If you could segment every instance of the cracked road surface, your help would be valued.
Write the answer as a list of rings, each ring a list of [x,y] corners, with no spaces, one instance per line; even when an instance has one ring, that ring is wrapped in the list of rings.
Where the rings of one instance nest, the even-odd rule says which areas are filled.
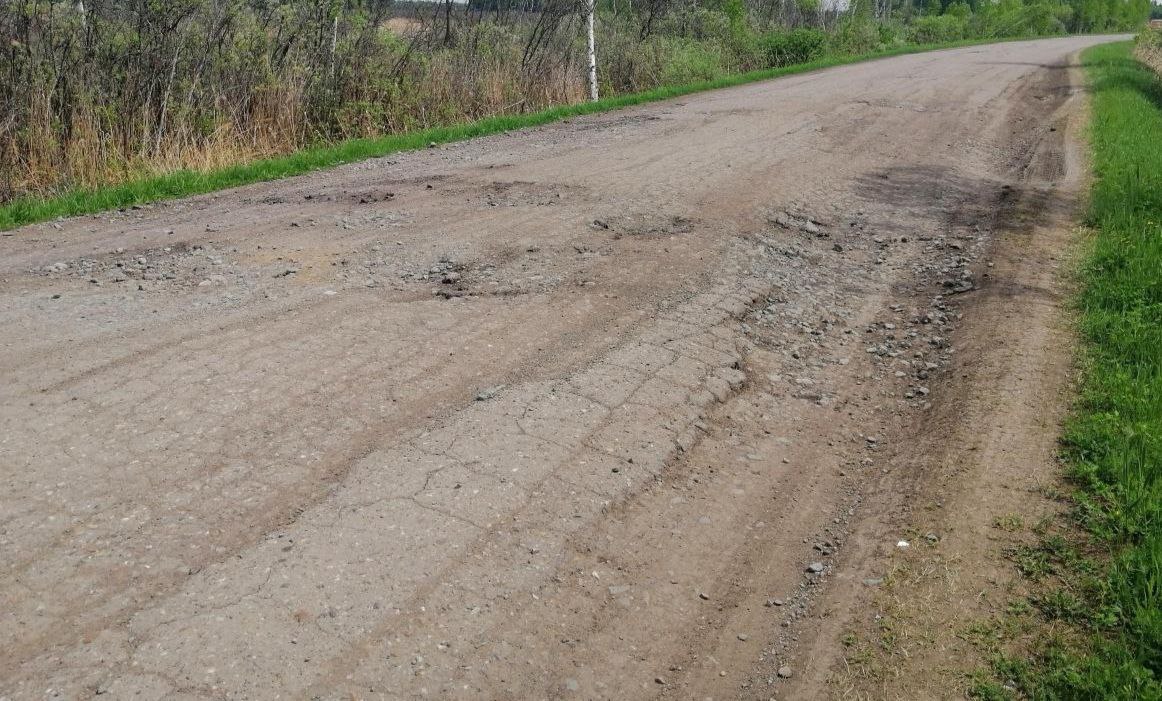
[[[1078,168],[1064,124],[1079,109],[1072,55],[1101,38],[1068,38],[970,48],[881,60],[598,115],[182,201],[24,228],[0,239],[0,478],[0,698],[264,699],[269,698],[769,698],[783,682],[774,672],[813,643],[813,603],[843,572],[846,539],[890,465],[881,455],[942,397],[942,378],[959,368],[955,328],[962,317],[988,313],[977,293],[998,284],[987,267],[995,249],[1072,203]]]

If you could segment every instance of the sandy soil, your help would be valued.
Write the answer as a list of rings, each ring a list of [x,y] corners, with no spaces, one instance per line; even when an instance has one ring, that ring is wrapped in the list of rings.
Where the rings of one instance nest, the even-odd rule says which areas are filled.
[[[940,488],[948,505],[990,497],[1028,461],[1046,461],[1064,362],[1037,363],[1039,351],[1060,342],[1051,261],[1077,197],[1075,52],[1101,39],[1066,38],[901,57],[730,89],[158,206],[25,228],[0,238],[0,667],[0,698],[264,699],[269,698],[814,698],[839,693],[898,694],[845,677],[840,633],[867,621],[875,587],[861,584],[892,566],[895,542],[916,527],[917,498]],[[940,469],[979,443],[977,458],[1013,451],[1003,469]],[[985,554],[977,540],[939,543]]]

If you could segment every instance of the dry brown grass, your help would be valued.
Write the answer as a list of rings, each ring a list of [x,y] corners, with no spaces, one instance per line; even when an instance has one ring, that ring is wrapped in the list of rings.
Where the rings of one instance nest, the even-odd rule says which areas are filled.
[[[585,99],[582,70],[573,17],[547,29],[544,42],[531,56],[525,51],[531,27],[528,22],[474,21],[457,13],[450,38],[432,17],[399,17],[369,23],[365,12],[341,17],[335,33],[303,4],[300,15],[264,20],[243,10],[216,36],[212,2],[177,24],[173,31],[159,31],[171,18],[164,11],[139,28],[133,16],[90,16],[87,24],[47,0],[31,0],[21,7],[0,6],[0,36],[15,36],[6,55],[0,46],[0,201],[29,194],[44,196],[75,188],[97,188],[179,170],[207,171],[353,138],[371,138],[467,122],[486,117],[529,112]]]
[[[1135,52],[1135,57],[1162,76],[1162,24],[1157,28],[1153,28],[1153,22],[1150,29],[1145,30],[1136,43]]]

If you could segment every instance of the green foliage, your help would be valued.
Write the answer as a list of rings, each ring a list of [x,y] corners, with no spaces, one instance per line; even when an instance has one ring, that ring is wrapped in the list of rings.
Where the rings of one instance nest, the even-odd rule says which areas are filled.
[[[772,32],[764,35],[758,40],[767,65],[772,67],[811,62],[824,56],[827,50],[828,38],[823,31],[811,28],[799,28],[786,32]]]
[[[599,64],[599,75],[603,93],[623,94],[646,90],[662,85],[680,85],[699,81],[712,80],[750,67],[733,52],[728,30],[718,36],[701,40],[665,35],[653,35],[643,40],[626,32],[608,32],[603,45],[603,59]]]
[[[1071,13],[1066,19],[1068,31],[1088,33],[1136,30],[1150,14],[1152,6],[1150,0],[1068,0]]]
[[[959,1],[950,4],[944,9],[944,14],[967,21],[972,14],[972,8],[967,2]]]
[[[795,0],[795,5],[799,13],[804,16],[811,16],[816,14],[819,12],[821,5],[821,0]]]
[[[665,60],[660,67],[657,84],[668,85],[679,85],[695,82],[714,80],[728,73],[732,67],[723,47],[716,44],[679,39],[666,39],[661,44],[664,49]]]
[[[966,19],[952,15],[941,15],[939,16],[928,16],[917,18],[911,26],[911,40],[916,43],[941,43],[964,39],[968,31],[968,24]]]
[[[882,22],[877,22],[864,18],[852,17],[839,21],[829,40],[831,51],[841,54],[854,54],[867,53],[902,44],[904,40],[898,25]]]

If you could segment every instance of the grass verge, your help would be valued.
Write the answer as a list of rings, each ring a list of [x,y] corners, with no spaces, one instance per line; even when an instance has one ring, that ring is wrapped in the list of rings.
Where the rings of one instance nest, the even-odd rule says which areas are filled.
[[[1039,638],[1028,655],[997,653],[993,658],[992,679],[974,683],[972,694],[980,698],[1089,699],[1162,699],[1162,78],[1133,59],[1129,43],[1096,47],[1082,55],[1093,93],[1091,133],[1095,174],[1089,222],[1095,233],[1082,268],[1078,315],[1083,345],[1080,397],[1064,437],[1064,456],[1077,489],[1071,523],[1057,533],[1042,538],[1039,546],[1014,554],[1019,570],[1029,578],[1050,577],[1052,582],[1030,601],[1042,621]]]
[[[216,191],[259,182],[279,179],[399,152],[517,129],[542,125],[570,117],[602,112],[639,104],[668,99],[697,92],[733,86],[842,65],[900,55],[997,42],[994,38],[929,45],[912,45],[864,55],[831,57],[809,63],[728,76],[718,79],[618,96],[597,102],[561,106],[530,114],[492,117],[475,122],[371,139],[358,139],[206,172],[184,170],[103,188],[77,190],[46,198],[21,198],[0,206],[0,231],[61,217],[92,213]]]

